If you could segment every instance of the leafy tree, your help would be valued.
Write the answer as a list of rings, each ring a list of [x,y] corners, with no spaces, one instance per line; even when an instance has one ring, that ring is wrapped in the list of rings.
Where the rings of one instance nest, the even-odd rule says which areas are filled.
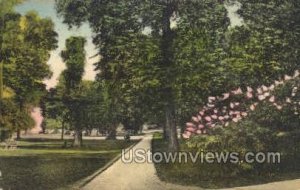
[[[63,80],[62,77],[59,81],[58,85],[54,89],[50,89],[46,96],[44,97],[45,105],[44,109],[45,115],[45,120],[46,124],[48,124],[47,120],[51,119],[55,120],[61,124],[62,133],[61,134],[61,138],[63,141],[66,127],[67,126],[68,126],[70,122],[69,111],[63,102],[63,98],[65,90],[64,89]]]
[[[19,0],[15,0],[9,1],[1,0],[0,3],[0,16],[1,22],[0,26],[1,32],[1,42],[0,40],[1,46],[1,57],[3,57],[4,42],[5,24],[7,14],[12,13],[13,11],[14,6],[23,1]],[[4,87],[3,80],[3,67],[4,61],[2,58],[0,61],[0,100],[1,106],[6,104],[10,102],[4,102],[6,101],[2,99],[5,98],[11,97],[11,90],[7,91],[7,88]],[[0,116],[1,123],[0,128],[1,136],[3,136],[4,137],[0,139],[4,140],[2,139],[6,136],[7,136],[5,132],[5,123],[6,119],[3,119],[8,116],[5,116],[3,111],[1,109]],[[3,133],[2,131],[3,129]]]
[[[2,71],[0,78],[4,80],[6,89],[11,89],[10,98],[12,98],[22,115],[29,115],[29,112],[32,106],[37,105],[41,96],[45,93],[45,86],[42,82],[43,79],[52,76],[47,62],[50,56],[50,51],[56,48],[57,40],[56,41],[57,34],[54,30],[54,25],[51,20],[40,18],[35,12],[30,12],[23,16],[12,11],[6,13],[2,18],[1,27],[2,31],[1,36],[1,62],[3,66],[4,74],[2,77]],[[20,1],[7,1],[1,2],[8,10],[12,10],[14,5]],[[29,125],[23,125],[22,128],[27,127],[33,127]],[[20,129],[13,128],[18,131],[18,138]],[[22,116],[18,119],[27,118]],[[2,90],[2,85],[0,85]]]
[[[63,71],[62,76],[64,81],[65,89],[63,101],[69,112],[70,116],[70,123],[72,127],[74,127],[75,131],[74,142],[74,146],[82,146],[82,131],[83,127],[80,120],[83,113],[83,111],[81,108],[83,102],[80,100],[81,91],[80,87],[82,82],[82,77],[84,73],[85,59],[86,54],[84,48],[86,42],[85,38],[81,37],[71,37],[66,40],[66,49],[61,52],[61,56],[66,64],[67,70]]]
[[[120,56],[119,53],[124,50],[124,38],[131,39],[131,34],[141,34],[147,29],[151,30],[149,34],[159,41],[157,44],[159,48],[160,52],[156,54],[157,58],[155,65],[159,74],[155,97],[160,97],[151,103],[157,108],[162,108],[164,111],[164,121],[168,129],[169,149],[173,151],[178,149],[176,126],[176,115],[177,109],[176,102],[178,85],[176,86],[176,80],[179,71],[175,69],[174,43],[176,36],[176,29],[171,27],[171,20],[181,20],[176,23],[184,28],[188,28],[193,25],[196,27],[210,26],[211,34],[215,37],[221,37],[215,34],[220,33],[226,29],[228,24],[227,13],[223,3],[219,2],[195,1],[191,2],[179,1],[125,1],[121,0],[117,1],[80,1],[56,0],[58,13],[64,17],[64,21],[68,24],[77,26],[88,20],[96,35],[93,42],[99,47],[99,53],[102,57],[101,61],[97,64],[97,69],[101,71],[98,79],[111,84],[107,86],[117,90],[123,85],[117,86],[116,83],[123,74],[120,69],[124,63],[124,55]],[[114,91],[111,97],[118,99],[117,93]],[[110,101],[115,104],[121,101]],[[135,57],[131,58],[135,60],[139,58]],[[221,43],[221,38],[217,39]],[[128,50],[128,54],[132,51]],[[144,71],[140,70],[141,74]]]
[[[300,34],[299,30],[300,8],[299,2],[295,0],[289,1],[276,1],[274,0],[262,2],[251,2],[242,0],[240,1],[241,7],[238,12],[244,21],[244,26],[236,29],[235,30],[232,35],[232,49],[230,57],[234,58],[233,62],[239,61],[238,62],[244,69],[248,67],[255,77],[252,77],[252,82],[256,77],[260,83],[269,83],[280,76],[280,75],[293,73],[295,69],[299,69],[299,53],[297,50],[300,46],[298,38]],[[250,79],[249,78],[246,72],[246,80]],[[241,75],[245,73],[244,70]]]

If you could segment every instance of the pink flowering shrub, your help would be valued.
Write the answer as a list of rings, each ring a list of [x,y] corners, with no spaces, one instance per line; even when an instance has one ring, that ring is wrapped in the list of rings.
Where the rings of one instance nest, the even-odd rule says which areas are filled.
[[[232,123],[237,123],[246,118],[258,108],[261,105],[267,104],[279,111],[284,111],[285,109],[292,110],[292,114],[299,118],[300,99],[299,96],[300,87],[299,78],[300,74],[298,70],[296,70],[293,76],[285,75],[282,79],[275,81],[273,85],[267,86],[263,85],[256,89],[249,87],[245,89],[239,88],[230,92],[225,93],[221,96],[216,97],[212,96],[208,98],[207,104],[199,110],[197,114],[191,118],[191,121],[186,123],[186,129],[182,136],[187,139],[192,136],[206,134],[210,134],[212,129],[218,126],[227,127]]]

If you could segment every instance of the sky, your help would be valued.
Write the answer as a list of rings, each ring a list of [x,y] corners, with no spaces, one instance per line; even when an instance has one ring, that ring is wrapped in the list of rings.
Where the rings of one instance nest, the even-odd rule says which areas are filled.
[[[88,42],[86,46],[87,60],[85,71],[84,80],[94,80],[96,74],[93,63],[97,62],[100,57],[95,57],[91,60],[90,57],[94,56],[97,52],[92,42],[92,33],[90,28],[88,24],[84,24],[82,27],[69,30],[67,25],[62,23],[62,19],[57,16],[55,8],[55,0],[28,0],[22,4],[16,7],[16,11],[21,12],[19,13],[24,14],[29,11],[34,11],[38,12],[41,17],[47,17],[52,19],[55,24],[55,29],[58,34],[58,43],[59,47],[51,53],[51,57],[48,63],[50,65],[53,75],[51,79],[45,81],[48,89],[53,87],[57,84],[57,80],[61,72],[65,69],[65,65],[60,57],[60,52],[64,49],[65,45],[65,41],[68,37],[73,36],[81,36],[86,37]],[[241,25],[242,21],[235,12],[238,10],[238,5],[227,7],[228,13],[231,20],[232,26]]]

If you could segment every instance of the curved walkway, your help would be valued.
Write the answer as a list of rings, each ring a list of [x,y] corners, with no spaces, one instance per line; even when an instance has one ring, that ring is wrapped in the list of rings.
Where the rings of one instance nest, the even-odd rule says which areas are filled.
[[[146,163],[140,164],[133,162],[129,164],[123,163],[120,158],[119,160],[97,177],[94,179],[83,188],[85,190],[146,190],[183,190],[181,189],[190,190],[200,190],[200,188],[194,187],[187,187],[170,184],[165,183],[160,181],[156,174],[156,170],[153,163]],[[153,135],[149,134],[144,137],[144,139],[136,145],[133,149],[134,150],[140,149],[149,150],[151,149],[151,144],[152,136]],[[127,152],[126,157],[127,159],[129,156],[129,152]]]
[[[202,190],[198,187],[189,187],[172,184],[167,183],[160,181],[156,174],[156,170],[153,163],[144,163],[140,164],[133,162],[129,164],[123,163],[120,158],[119,160],[106,170],[81,189],[86,190],[149,190]],[[224,189],[222,190],[300,190],[300,180],[295,180],[271,183],[262,185]],[[152,135],[148,133],[143,140],[133,147],[133,150],[142,149],[147,150],[151,150],[151,145]],[[129,156],[129,152],[126,153],[126,158],[130,157]]]

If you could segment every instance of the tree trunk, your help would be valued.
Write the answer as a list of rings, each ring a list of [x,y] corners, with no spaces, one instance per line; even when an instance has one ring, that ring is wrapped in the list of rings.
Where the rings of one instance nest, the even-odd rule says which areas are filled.
[[[168,141],[167,140],[169,139],[170,133],[169,129],[166,124],[167,124],[166,120],[163,125],[163,136],[164,140]],[[166,117],[167,119],[167,116]]]
[[[172,49],[174,41],[175,35],[174,31],[172,31],[171,26],[171,22],[170,20],[177,8],[176,2],[172,1],[165,8],[163,12],[162,29],[163,34],[161,44],[162,59],[163,61],[162,66],[165,71],[165,79],[166,77],[165,83],[166,85],[164,91],[164,100],[166,105],[165,110],[166,108],[165,118],[166,116],[165,136],[168,140],[168,151],[174,152],[179,150],[179,146],[177,134],[175,115],[175,98],[173,86],[175,80],[174,75],[172,68],[174,68],[174,54]]]
[[[17,131],[17,135],[16,139],[19,140],[21,139],[21,132],[19,128]]]
[[[175,116],[175,112],[172,106],[168,106],[166,112],[166,128],[168,131],[168,150],[171,152],[175,152],[179,150],[179,146],[178,139],[176,123]]]
[[[3,76],[3,63],[1,60],[0,65],[0,100],[2,100],[4,95],[4,91]]]
[[[61,136],[61,140],[64,140],[64,137],[65,125],[63,120],[61,124],[62,124],[62,131]]]
[[[75,129],[74,139],[74,143],[73,146],[76,147],[82,147],[82,130],[80,129]]]
[[[109,130],[108,132],[108,136],[105,138],[108,140],[116,140],[116,127],[114,127],[114,128]]]

